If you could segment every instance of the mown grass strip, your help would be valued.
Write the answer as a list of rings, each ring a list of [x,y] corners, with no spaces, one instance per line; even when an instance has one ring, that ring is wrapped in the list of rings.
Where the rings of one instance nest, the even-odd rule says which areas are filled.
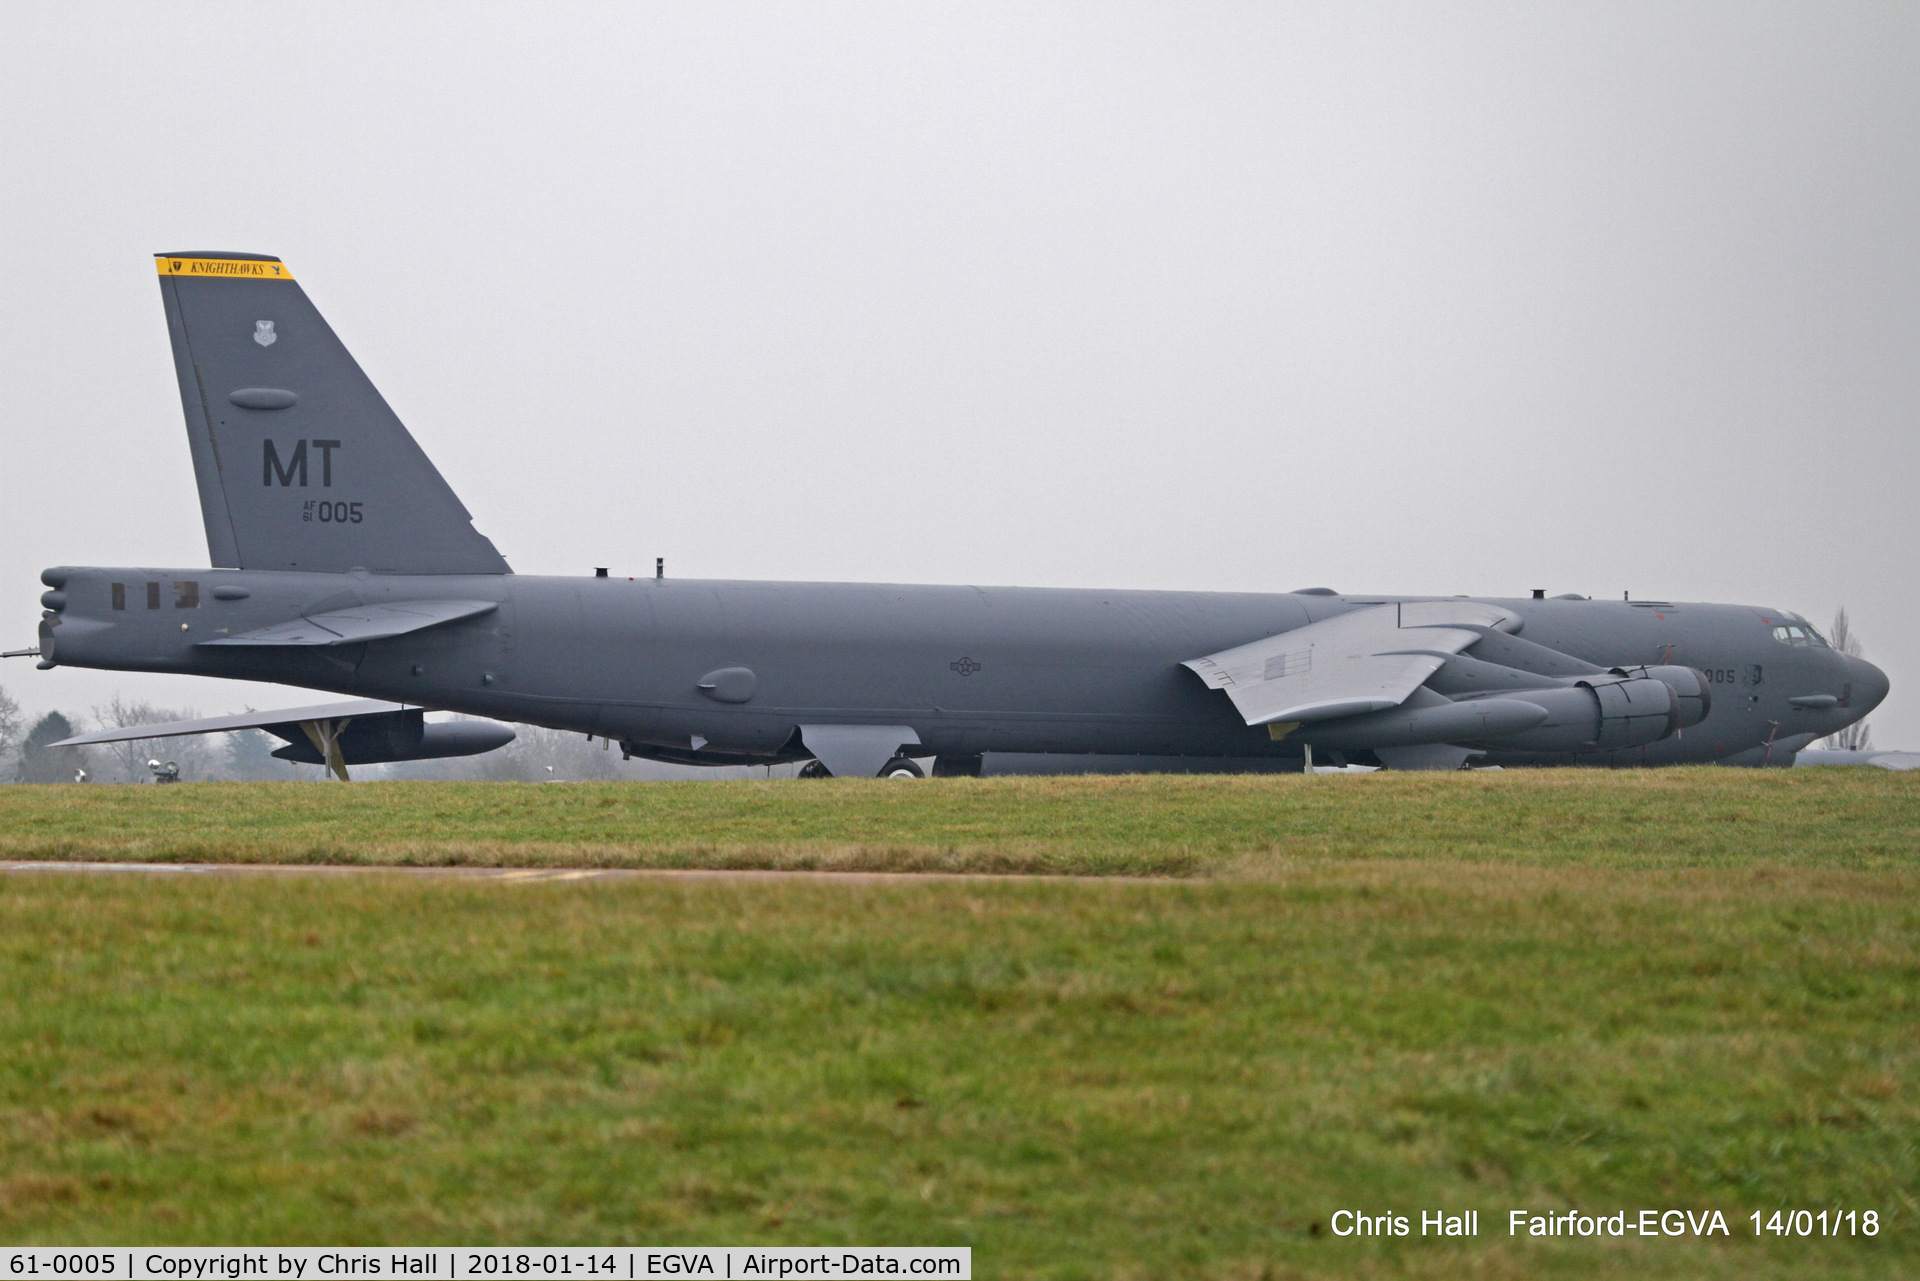
[[[1753,863],[1868,868],[1912,867],[1920,844],[1920,776],[1869,769],[1751,771],[1701,768],[1653,771],[1526,771],[1350,776],[1128,777],[541,785],[480,783],[210,784],[157,787],[0,787],[0,859],[41,858],[462,865],[793,868],[1184,875],[1250,872],[1298,858],[1433,859],[1629,867],[1742,866]]]
[[[1126,882],[621,882],[479,884],[400,877],[132,879],[13,873],[0,887],[0,1236],[12,1241],[953,1243],[973,1245],[982,1276],[1904,1276],[1920,1270],[1914,1189],[1920,1181],[1920,872],[1784,867],[1642,870],[1376,860],[1298,860],[1257,879]],[[1720,1207],[1741,1231],[1747,1211],[1797,1205],[1878,1208],[1885,1227],[1873,1241],[1543,1242],[1498,1231],[1508,1208]],[[1486,1231],[1474,1241],[1335,1240],[1325,1227],[1337,1209],[1481,1208]]]

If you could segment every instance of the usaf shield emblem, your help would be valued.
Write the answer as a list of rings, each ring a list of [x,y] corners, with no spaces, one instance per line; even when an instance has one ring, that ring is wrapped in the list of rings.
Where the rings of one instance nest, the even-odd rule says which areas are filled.
[[[253,340],[263,347],[271,346],[277,339],[273,320],[257,320]]]

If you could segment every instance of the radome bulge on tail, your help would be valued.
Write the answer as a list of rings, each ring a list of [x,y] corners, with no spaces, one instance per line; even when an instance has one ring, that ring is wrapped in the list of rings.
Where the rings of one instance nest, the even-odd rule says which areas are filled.
[[[977,772],[982,753],[1084,754],[1299,766],[1315,746],[1338,759],[1418,769],[1471,760],[1518,764],[1790,763],[1795,750],[1864,716],[1887,692],[1879,669],[1831,649],[1799,615],[1766,608],[1636,601],[1366,597],[1333,594],[1153,592],[515,575],[277,257],[203,251],[156,256],[212,569],[58,568],[45,571],[40,664],[178,672],[302,685],[373,701],[263,715],[255,722],[290,740],[282,754],[345,765],[487,749],[475,735],[435,735],[422,707],[605,735],[631,754],[694,765],[809,761],[834,774],[914,773],[908,758],[938,757],[940,772]]]

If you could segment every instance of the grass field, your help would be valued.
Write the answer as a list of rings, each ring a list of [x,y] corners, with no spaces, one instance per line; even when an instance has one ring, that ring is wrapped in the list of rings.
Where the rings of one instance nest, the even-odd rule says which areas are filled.
[[[0,788],[0,857],[949,868],[1173,873],[1178,880],[629,881],[480,883],[399,878],[0,875],[0,1236],[10,1241],[850,1243],[971,1244],[979,1276],[1910,1276],[1920,1272],[1920,778],[1840,771],[571,786],[445,785]],[[1721,1209],[1732,1240],[1541,1241],[1505,1235],[1507,1210]],[[1338,1239],[1327,1228],[1338,1209],[1483,1211],[1476,1240]],[[1883,1226],[1873,1239],[1753,1239],[1747,1213],[1784,1207],[1875,1209]]]
[[[1874,769],[1740,770],[1701,768],[1610,772],[1576,770],[1322,776],[1173,776],[897,781],[870,780],[571,784],[421,783],[0,787],[0,858],[449,865],[780,868],[1179,875],[1247,873],[1305,858],[1435,859],[1632,868],[1752,865],[1907,870],[1920,849],[1920,777]]]

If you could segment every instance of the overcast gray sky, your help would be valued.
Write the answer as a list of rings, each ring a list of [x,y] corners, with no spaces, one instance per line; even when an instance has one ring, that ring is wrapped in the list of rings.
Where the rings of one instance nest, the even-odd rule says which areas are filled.
[[[0,302],[0,649],[33,643],[40,568],[57,563],[204,566],[206,551],[150,254],[207,248],[280,254],[517,571],[647,573],[658,554],[678,576],[1520,595],[1529,589],[1762,604],[1826,620],[1844,602],[1895,691],[1875,721],[1878,742],[1920,748],[1920,588],[1913,570],[1920,365],[1920,5],[1902,4],[755,5],[57,4],[0,3],[0,212],[11,254]],[[10,660],[0,679],[29,709],[84,710],[114,690],[207,713],[302,702],[296,690],[59,669]]]

